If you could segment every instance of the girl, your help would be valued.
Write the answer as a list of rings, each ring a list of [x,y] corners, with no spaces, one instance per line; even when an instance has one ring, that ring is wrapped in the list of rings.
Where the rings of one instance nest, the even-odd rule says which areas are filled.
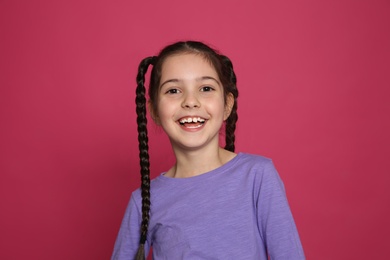
[[[237,117],[237,98],[236,77],[230,60],[201,42],[188,41],[175,43],[164,48],[158,56],[145,58],[140,64],[137,77],[136,103],[142,184],[140,189],[133,192],[116,241],[112,259],[144,259],[153,246],[153,259],[239,259],[305,259],[298,233],[285,194],[283,184],[271,161],[264,157],[242,153],[234,154],[235,128]],[[147,104],[154,121],[163,128],[170,140],[176,159],[175,165],[150,183],[146,110]],[[151,64],[153,67],[150,80],[149,95],[150,100],[146,103],[144,82],[147,69]],[[224,125],[226,133],[226,144],[224,150],[219,143],[219,132]]]

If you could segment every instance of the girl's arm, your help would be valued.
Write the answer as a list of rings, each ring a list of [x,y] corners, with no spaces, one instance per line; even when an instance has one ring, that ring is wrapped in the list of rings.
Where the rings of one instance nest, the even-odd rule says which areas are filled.
[[[264,165],[261,180],[259,184],[259,194],[257,202],[257,217],[259,230],[265,244],[270,259],[283,260],[281,259],[298,260],[305,259],[303,250],[298,233],[286,196],[283,183],[278,174],[271,160]]]
[[[131,197],[124,216],[116,241],[111,259],[111,260],[115,260],[134,259],[137,252],[140,240],[140,233],[141,213],[140,209],[136,202],[134,196],[136,192],[135,191]],[[145,248],[145,253],[149,252],[149,245],[146,241]]]

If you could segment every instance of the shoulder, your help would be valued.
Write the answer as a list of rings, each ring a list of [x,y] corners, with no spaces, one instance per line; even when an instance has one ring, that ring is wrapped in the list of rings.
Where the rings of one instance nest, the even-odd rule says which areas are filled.
[[[150,180],[150,188],[149,193],[150,191],[150,197],[151,197],[156,194],[161,194],[161,192],[166,192],[166,187],[169,182],[164,182],[165,177],[164,176],[163,178],[161,173],[160,175]],[[138,187],[137,189],[133,191],[131,195],[131,199],[136,206],[141,209],[142,205],[142,191],[141,187]]]
[[[283,185],[278,172],[277,171],[272,160],[272,159],[259,155],[252,154],[246,153],[238,153],[238,160],[235,166],[238,171],[244,171],[253,176],[257,182],[263,183],[263,182],[276,184],[284,186]]]
[[[266,163],[273,161],[271,159],[261,155],[246,153],[240,152],[242,153],[238,153],[239,159],[242,161],[246,161],[263,164]]]
[[[274,168],[272,159],[260,155],[245,153],[239,153],[237,156],[237,161],[236,166],[241,167],[248,167],[253,169],[262,170],[269,168]]]

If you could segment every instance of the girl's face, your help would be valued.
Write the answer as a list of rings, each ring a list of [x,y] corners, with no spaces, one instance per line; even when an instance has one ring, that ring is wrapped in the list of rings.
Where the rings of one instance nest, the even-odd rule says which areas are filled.
[[[161,72],[161,76],[156,113],[153,117],[156,122],[161,125],[169,137],[174,150],[179,149],[195,150],[211,146],[219,147],[219,131],[223,123],[228,117],[234,102],[232,95],[227,95],[227,99],[225,103],[223,87],[215,70],[211,64],[200,55],[192,54],[178,54],[169,57],[164,61]]]

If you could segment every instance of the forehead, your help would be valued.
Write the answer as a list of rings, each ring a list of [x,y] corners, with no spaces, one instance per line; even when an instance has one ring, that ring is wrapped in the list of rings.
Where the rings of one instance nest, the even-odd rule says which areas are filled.
[[[162,65],[161,72],[161,80],[165,80],[171,78],[178,78],[189,79],[193,77],[200,77],[209,76],[218,79],[218,75],[215,69],[211,63],[206,58],[199,54],[185,53],[187,54],[178,54],[167,57]]]

